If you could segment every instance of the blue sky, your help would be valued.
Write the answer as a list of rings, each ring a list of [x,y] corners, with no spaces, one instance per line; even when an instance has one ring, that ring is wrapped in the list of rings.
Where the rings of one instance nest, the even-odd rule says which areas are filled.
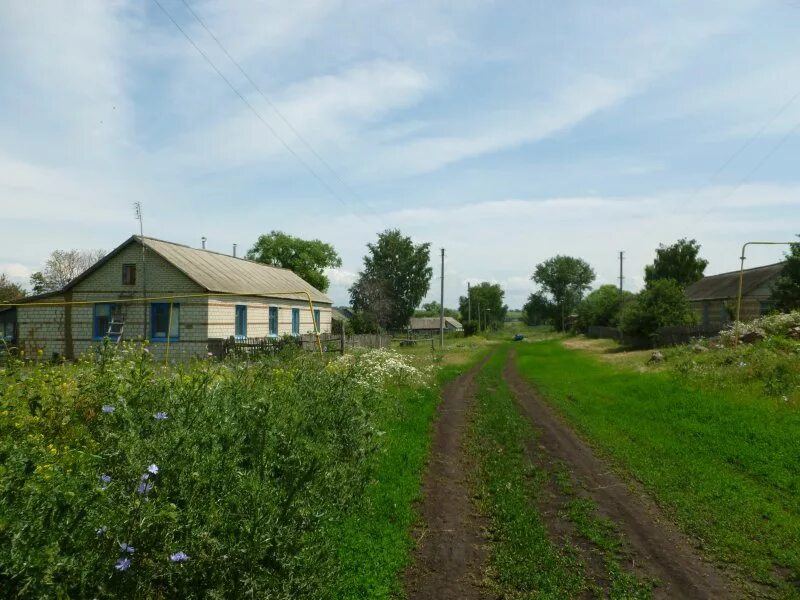
[[[146,235],[198,246],[203,235],[214,250],[247,249],[260,233],[275,229],[332,242],[345,263],[331,275],[334,301],[344,304],[368,243],[383,229],[396,227],[419,241],[446,248],[446,304],[453,305],[469,281],[495,280],[506,288],[508,305],[519,308],[534,287],[529,278],[536,264],[557,253],[584,257],[598,272],[597,284],[616,282],[618,250],[626,251],[626,288],[637,289],[658,244],[690,236],[701,242],[711,273],[737,268],[740,244],[752,239],[789,240],[800,231],[800,36],[796,36],[800,2],[515,2],[268,1],[186,0],[293,127],[289,128],[234,66],[180,0],[159,1],[279,136],[326,182],[316,180],[201,57],[153,1],[18,2],[0,3],[0,198],[1,205],[0,270],[23,282],[55,248],[112,248],[137,230],[131,203],[143,202]],[[779,260],[781,249],[751,249],[750,266]],[[334,169],[336,177],[305,147],[292,128]],[[436,280],[429,297],[439,295]]]

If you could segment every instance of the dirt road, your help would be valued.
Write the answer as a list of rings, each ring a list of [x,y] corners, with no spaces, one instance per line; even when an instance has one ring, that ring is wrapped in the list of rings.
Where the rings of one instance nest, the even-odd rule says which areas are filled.
[[[504,377],[513,393],[521,410],[541,434],[539,441],[541,448],[550,461],[564,463],[581,493],[597,503],[600,513],[613,521],[624,534],[637,569],[658,579],[660,583],[653,593],[655,598],[719,599],[740,597],[729,580],[722,572],[700,557],[689,539],[670,525],[657,506],[631,484],[624,481],[581,440],[553,411],[520,376],[516,369],[513,350],[509,355],[504,372]]]
[[[405,575],[406,590],[409,598],[419,600],[477,599],[483,597],[479,583],[485,556],[480,517],[476,515],[471,502],[467,477],[469,467],[465,462],[462,446],[467,420],[467,412],[474,398],[476,374],[482,366],[483,362],[449,384],[444,389],[434,433],[429,467],[423,483],[424,498],[420,510],[424,525],[416,533],[418,544],[414,562]]]

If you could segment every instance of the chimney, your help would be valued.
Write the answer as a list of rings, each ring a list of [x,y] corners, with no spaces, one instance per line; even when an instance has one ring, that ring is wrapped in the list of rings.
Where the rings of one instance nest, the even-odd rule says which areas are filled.
[[[201,236],[202,249],[206,250],[206,243],[207,239],[204,235],[202,238]]]
[[[235,242],[233,245],[233,257],[236,257],[236,253],[237,245]]]

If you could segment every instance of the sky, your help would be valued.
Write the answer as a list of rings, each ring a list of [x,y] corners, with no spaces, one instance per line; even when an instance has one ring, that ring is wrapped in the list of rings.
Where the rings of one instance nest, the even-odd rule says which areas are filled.
[[[343,259],[342,267],[331,272],[330,296],[344,305],[369,243],[383,230],[396,227],[419,243],[430,242],[435,273],[428,299],[439,298],[439,248],[446,248],[445,305],[454,306],[469,282],[492,281],[504,287],[509,307],[520,308],[536,285],[529,279],[537,264],[558,253],[584,258],[597,271],[595,286],[617,282],[620,251],[624,251],[624,287],[636,291],[657,247],[684,237],[698,240],[710,274],[737,269],[741,245],[750,240],[791,241],[800,231],[800,40],[800,1],[516,1],[179,0],[77,0],[73,2],[10,0],[0,4],[0,271],[24,284],[54,249],[113,248],[138,231],[132,204],[142,202],[145,235],[199,247],[202,235],[217,252],[246,251],[260,234],[275,230],[332,243]],[[748,267],[779,261],[782,247],[749,248]]]

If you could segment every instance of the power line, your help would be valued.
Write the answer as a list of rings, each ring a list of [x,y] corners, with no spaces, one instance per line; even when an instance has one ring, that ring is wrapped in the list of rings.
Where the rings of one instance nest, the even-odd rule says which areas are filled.
[[[276,105],[262,90],[230,53],[201,17],[197,14],[186,0],[181,0],[186,8],[209,35],[230,61],[270,107],[273,111],[293,133],[303,145],[352,196],[356,199],[368,210],[374,213],[374,211],[359,194],[348,185],[330,165],[312,146],[283,114]]]
[[[194,41],[180,25],[164,7],[159,0],[152,0],[154,2],[194,48],[218,75],[249,109],[270,131],[280,142],[288,152],[344,206],[348,206],[346,201],[297,153],[292,148],[262,116],[255,108],[221,71],[216,65],[198,45]],[[359,218],[364,218],[356,213]]]

